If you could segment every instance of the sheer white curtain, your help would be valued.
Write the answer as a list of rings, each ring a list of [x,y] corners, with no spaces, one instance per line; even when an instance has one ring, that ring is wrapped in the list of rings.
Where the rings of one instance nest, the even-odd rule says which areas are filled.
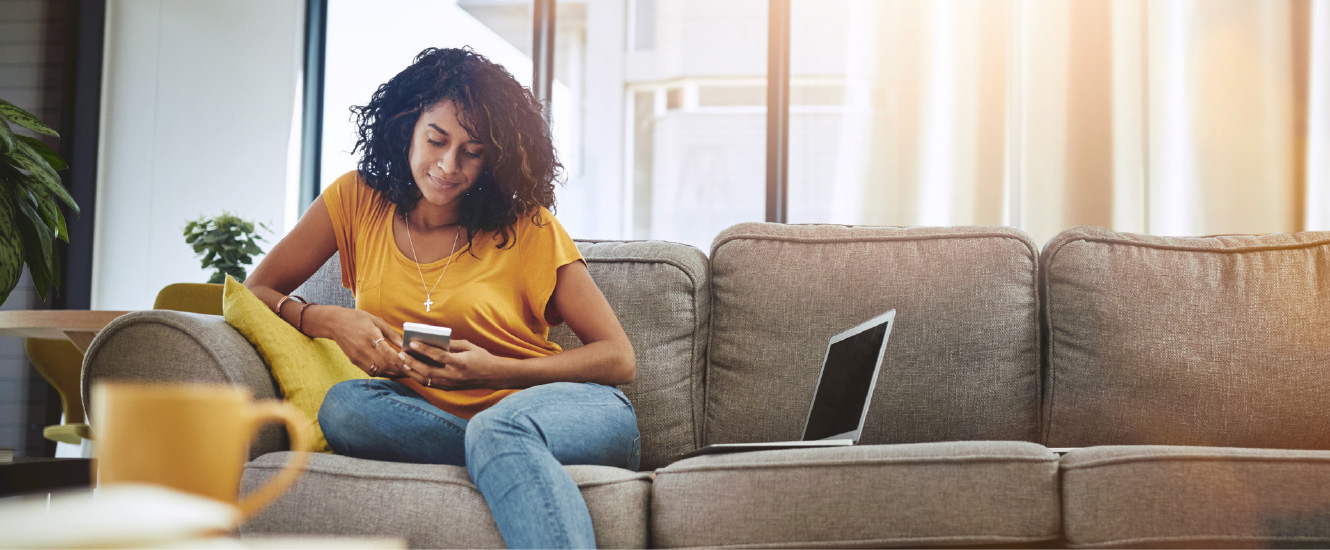
[[[1330,0],[1316,0],[1311,8],[1310,21],[1309,59],[1307,137],[1306,157],[1307,161],[1307,230],[1330,230]]]
[[[1179,235],[1289,231],[1330,226],[1330,37],[1330,0],[843,0],[817,3],[823,15],[840,10],[845,38],[845,106],[838,133],[833,177],[804,176],[794,170],[801,154],[797,140],[792,149],[792,221],[899,224],[1006,224],[1022,227],[1040,243],[1065,227],[1092,223],[1126,231]],[[794,48],[800,47],[800,0],[795,0]],[[817,71],[800,65],[796,49],[795,83]],[[798,201],[799,196],[828,195],[829,199]]]

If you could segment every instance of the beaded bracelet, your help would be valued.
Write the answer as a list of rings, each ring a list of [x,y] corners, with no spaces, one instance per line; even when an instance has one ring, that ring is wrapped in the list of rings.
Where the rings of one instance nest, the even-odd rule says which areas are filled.
[[[302,297],[297,295],[287,295],[280,299],[276,305],[274,310],[280,318],[281,314],[281,309],[285,302],[289,299],[293,298],[297,301],[301,303],[308,303],[308,301]]]

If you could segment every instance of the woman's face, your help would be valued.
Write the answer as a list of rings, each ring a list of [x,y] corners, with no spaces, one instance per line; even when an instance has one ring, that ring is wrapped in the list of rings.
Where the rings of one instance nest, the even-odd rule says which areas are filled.
[[[454,207],[459,204],[462,196],[478,179],[484,168],[484,144],[469,134],[459,122],[452,101],[445,100],[428,108],[422,112],[415,126],[408,155],[412,174],[424,201],[439,207]]]

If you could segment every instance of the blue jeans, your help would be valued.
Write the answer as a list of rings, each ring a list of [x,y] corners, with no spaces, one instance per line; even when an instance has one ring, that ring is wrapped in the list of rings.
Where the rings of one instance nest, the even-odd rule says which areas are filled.
[[[408,387],[387,379],[348,380],[330,388],[319,412],[319,423],[330,446],[336,454],[378,460],[464,466],[486,501],[505,543],[511,548],[594,548],[595,541],[589,513],[577,486],[562,465],[569,464],[604,465],[636,470],[640,460],[640,441],[634,410],[626,397],[615,387],[586,383],[555,383],[533,387],[511,395],[468,421],[437,408]]]

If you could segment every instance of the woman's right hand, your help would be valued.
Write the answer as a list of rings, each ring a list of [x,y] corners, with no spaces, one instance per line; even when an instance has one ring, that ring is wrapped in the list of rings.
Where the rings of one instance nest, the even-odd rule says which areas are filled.
[[[402,368],[403,361],[397,356],[402,345],[402,337],[387,322],[376,316],[362,310],[323,305],[311,306],[327,309],[321,317],[322,332],[336,343],[356,366],[371,376],[387,378],[405,378],[407,374]]]

